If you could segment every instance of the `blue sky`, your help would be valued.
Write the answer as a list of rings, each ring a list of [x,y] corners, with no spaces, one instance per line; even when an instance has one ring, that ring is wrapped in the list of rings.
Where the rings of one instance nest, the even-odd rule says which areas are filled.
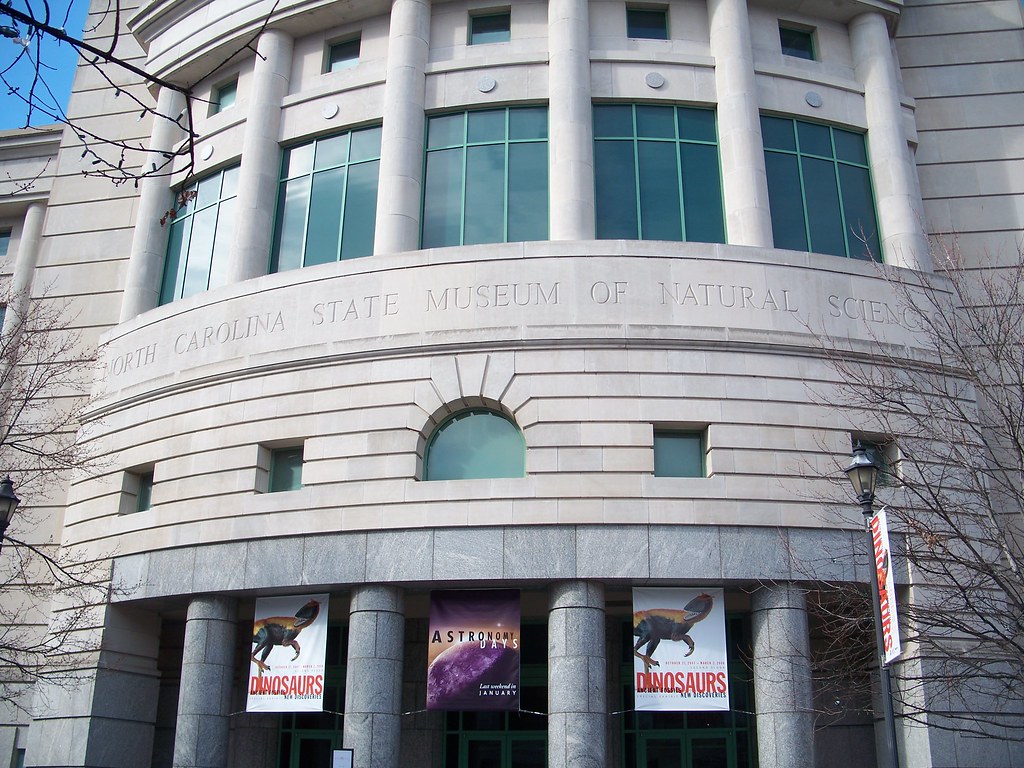
[[[66,107],[77,62],[77,52],[69,45],[44,35],[40,41],[41,77],[50,90],[37,86],[36,97],[46,108],[52,110],[57,103],[62,111]],[[36,39],[32,40],[26,50],[19,42],[6,38],[0,38],[0,73],[9,85],[27,93],[35,69]],[[80,38],[89,4],[87,0],[57,0],[50,3],[51,25],[64,28],[69,35]],[[27,109],[22,99],[10,93],[8,87],[0,85],[0,130],[23,127],[26,121]],[[36,0],[12,0],[11,6],[38,18],[42,4]],[[35,111],[30,123],[41,126],[55,121],[41,111]],[[0,25],[11,25],[11,19],[0,12]],[[19,23],[18,30],[23,39],[28,29]],[[22,51],[32,56],[23,55],[16,61]]]

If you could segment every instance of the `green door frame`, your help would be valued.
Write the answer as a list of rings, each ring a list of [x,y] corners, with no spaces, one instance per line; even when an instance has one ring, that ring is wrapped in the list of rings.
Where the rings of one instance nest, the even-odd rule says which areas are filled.
[[[704,730],[674,729],[672,730],[649,730],[637,734],[638,756],[639,764],[653,768],[737,768],[734,729],[710,729]],[[655,741],[675,742],[679,748],[679,760],[677,764],[664,765],[659,762],[652,762],[648,753],[648,743]],[[695,743],[704,741],[719,742],[725,751],[725,765],[716,760],[710,764],[694,754]]]

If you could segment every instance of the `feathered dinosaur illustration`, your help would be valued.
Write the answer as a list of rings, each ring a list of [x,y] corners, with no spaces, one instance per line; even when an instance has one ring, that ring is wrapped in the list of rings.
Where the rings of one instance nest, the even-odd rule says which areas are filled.
[[[252,642],[256,644],[252,654],[252,660],[258,667],[258,677],[271,668],[265,662],[274,646],[291,647],[295,652],[293,661],[299,657],[301,649],[297,639],[302,629],[314,622],[318,616],[320,607],[316,600],[310,600],[291,617],[268,617],[254,622],[254,633]],[[258,660],[256,654],[261,654]]]
[[[688,602],[682,610],[663,608],[658,608],[634,612],[634,628],[633,635],[639,637],[634,647],[634,655],[644,662],[645,673],[649,673],[652,666],[659,666],[659,662],[653,659],[653,654],[662,640],[683,641],[688,647],[687,657],[695,651],[694,641],[688,634],[694,625],[708,616],[713,607],[714,598],[704,592]],[[641,653],[639,648],[646,643],[646,653]]]

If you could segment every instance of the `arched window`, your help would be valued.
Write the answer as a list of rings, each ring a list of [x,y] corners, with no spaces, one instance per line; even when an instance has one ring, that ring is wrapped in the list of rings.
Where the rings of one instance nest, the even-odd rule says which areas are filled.
[[[477,409],[460,412],[444,421],[433,433],[427,446],[424,462],[424,480],[434,480],[523,477],[525,472],[525,444],[521,433],[517,426],[504,416],[494,411]]]

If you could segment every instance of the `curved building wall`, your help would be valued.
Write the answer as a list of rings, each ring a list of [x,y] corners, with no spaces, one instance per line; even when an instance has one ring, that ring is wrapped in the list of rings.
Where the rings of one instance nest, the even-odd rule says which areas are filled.
[[[889,38],[904,9],[901,3],[749,4],[736,0],[680,0],[664,7],[669,40],[628,38],[626,3],[554,0],[495,7],[476,2],[143,3],[128,23],[154,75],[193,87],[192,116],[197,135],[190,181],[238,173],[233,216],[212,246],[209,288],[166,303],[165,263],[177,224],[157,225],[180,191],[157,178],[93,202],[77,178],[81,161],[64,151],[42,273],[61,274],[60,290],[82,305],[85,343],[97,340],[99,372],[81,436],[101,460],[99,472],[70,483],[62,542],[111,563],[113,589],[77,694],[55,691],[32,725],[28,765],[292,765],[282,744],[297,733],[278,718],[238,714],[248,626],[257,597],[325,591],[348,634],[345,716],[331,743],[356,747],[359,766],[462,765],[448,720],[422,713],[425,620],[433,587],[522,588],[524,615],[548,628],[546,765],[628,765],[628,737],[613,718],[630,588],[640,584],[720,587],[748,650],[751,723],[730,729],[729,766],[812,766],[843,757],[874,764],[872,723],[857,719],[814,734],[805,592],[820,580],[859,581],[860,514],[821,502],[850,449],[851,434],[884,437],[869,415],[846,410],[832,355],[838,349],[868,361],[883,351],[914,364],[925,354],[885,275],[931,281],[919,180],[911,155],[920,129]],[[592,114],[594,104],[655,104],[714,109],[720,177],[705,192],[722,198],[723,243],[601,239]],[[546,106],[549,239],[421,249],[428,118],[469,109]],[[791,118],[863,135],[877,217],[879,266],[859,259],[776,248],[760,116]],[[267,275],[280,232],[281,152],[346,130],[380,126],[381,137],[371,255]],[[433,429],[452,413],[481,406],[500,410],[523,431],[524,478],[424,480],[422,459]],[[655,477],[653,436],[659,430],[686,430],[703,435],[703,477]],[[909,724],[899,734],[907,765],[940,765],[940,737]],[[302,447],[301,488],[271,493],[268,477],[274,450]],[[498,10],[510,13],[508,42],[470,45],[473,15]],[[63,228],[83,242],[90,226],[103,230],[109,249],[74,262],[59,254]],[[813,31],[813,61],[782,54],[779,25]],[[358,65],[324,72],[329,45],[359,37]],[[175,148],[182,136],[157,119],[148,146],[159,151]],[[80,83],[78,97],[91,117],[103,85]],[[237,101],[220,111],[209,106],[234,79]],[[157,101],[169,115],[186,105],[166,88]],[[483,203],[469,196],[463,214]]]

